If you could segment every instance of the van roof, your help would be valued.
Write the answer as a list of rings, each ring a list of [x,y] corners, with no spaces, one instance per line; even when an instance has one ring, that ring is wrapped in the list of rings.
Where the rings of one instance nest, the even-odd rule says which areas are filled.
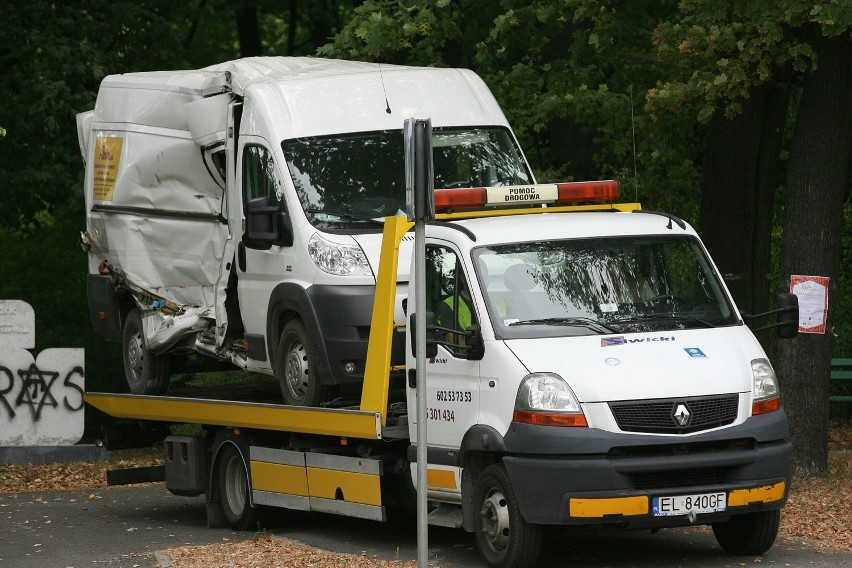
[[[150,126],[186,129],[183,104],[199,98],[230,91],[242,97],[251,92],[253,97],[267,98],[285,118],[286,132],[272,133],[278,138],[402,128],[402,119],[412,116],[431,118],[435,126],[474,125],[508,126],[506,119],[487,87],[475,73],[465,69],[417,67],[306,57],[254,57],[230,61],[195,70],[143,72],[107,76],[102,82],[95,118],[96,122],[139,123]]]

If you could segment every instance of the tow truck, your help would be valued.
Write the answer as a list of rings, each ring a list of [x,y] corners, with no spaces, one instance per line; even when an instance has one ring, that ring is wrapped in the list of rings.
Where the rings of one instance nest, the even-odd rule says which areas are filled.
[[[413,225],[404,215],[385,218],[363,386],[358,404],[334,408],[152,395],[86,393],[86,402],[116,418],[202,426],[204,435],[170,435],[164,440],[165,486],[177,495],[205,495],[208,526],[254,529],[260,507],[277,507],[385,521],[392,506],[412,507],[416,497],[418,424],[427,423],[426,482],[430,524],[462,528],[472,534],[486,564],[503,568],[535,565],[545,525],[652,530],[709,524],[722,548],[734,555],[760,555],[773,546],[791,480],[789,431],[773,366],[747,326],[693,227],[675,216],[644,211],[638,203],[620,203],[617,181],[433,190],[437,219],[425,226],[425,300],[429,339],[426,368],[416,366],[414,301],[407,302],[404,322],[394,320],[400,244]],[[793,337],[798,319],[795,295],[780,294],[778,336]],[[391,366],[392,337],[405,326],[406,365]],[[416,414],[419,381],[427,399],[423,417]],[[413,299],[419,280],[413,276],[407,290]]]

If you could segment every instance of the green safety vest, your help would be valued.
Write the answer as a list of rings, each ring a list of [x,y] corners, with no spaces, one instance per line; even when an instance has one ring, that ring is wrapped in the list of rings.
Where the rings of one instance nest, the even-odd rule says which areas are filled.
[[[472,322],[471,311],[465,299],[461,296],[459,296],[458,307],[458,312],[456,315],[456,319],[461,331],[466,330],[468,326],[470,326]],[[454,305],[454,296],[448,296],[443,302],[452,312]]]

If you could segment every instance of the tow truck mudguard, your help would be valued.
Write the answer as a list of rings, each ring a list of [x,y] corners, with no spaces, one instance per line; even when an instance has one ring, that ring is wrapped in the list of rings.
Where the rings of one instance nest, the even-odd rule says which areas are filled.
[[[289,311],[299,314],[313,345],[318,374],[323,384],[350,384],[363,382],[364,371],[375,290],[375,286],[315,285],[305,288],[293,283],[282,283],[275,288],[270,299],[267,326],[267,348],[274,362],[279,338],[279,322],[284,312]],[[404,362],[403,340],[396,336],[393,343],[392,364]],[[354,373],[348,374],[343,370],[346,361],[354,361],[358,367]]]
[[[653,517],[651,509],[652,497],[727,492],[727,509],[723,512],[698,515],[701,524],[729,518],[731,514],[779,508],[786,502],[791,474],[792,447],[783,410],[750,418],[740,425],[697,435],[679,437],[612,433],[592,428],[563,428],[513,423],[504,439],[508,453],[503,459],[522,513],[527,522],[538,524],[615,524],[634,527],[657,527],[690,524],[686,517]]]

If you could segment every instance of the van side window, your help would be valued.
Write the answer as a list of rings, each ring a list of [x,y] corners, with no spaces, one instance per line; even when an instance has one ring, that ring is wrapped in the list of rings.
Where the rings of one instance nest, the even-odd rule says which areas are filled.
[[[245,203],[260,197],[268,197],[271,203],[281,202],[282,189],[275,175],[274,161],[270,152],[263,146],[251,145],[244,148],[243,161],[243,198]]]
[[[477,321],[467,282],[461,264],[454,251],[441,246],[428,246],[426,250],[426,273],[425,277],[427,310],[434,312],[437,326],[451,330],[462,332]],[[466,355],[464,335],[439,330],[437,339],[459,346],[455,348],[451,346],[446,348],[455,356],[462,357]]]

